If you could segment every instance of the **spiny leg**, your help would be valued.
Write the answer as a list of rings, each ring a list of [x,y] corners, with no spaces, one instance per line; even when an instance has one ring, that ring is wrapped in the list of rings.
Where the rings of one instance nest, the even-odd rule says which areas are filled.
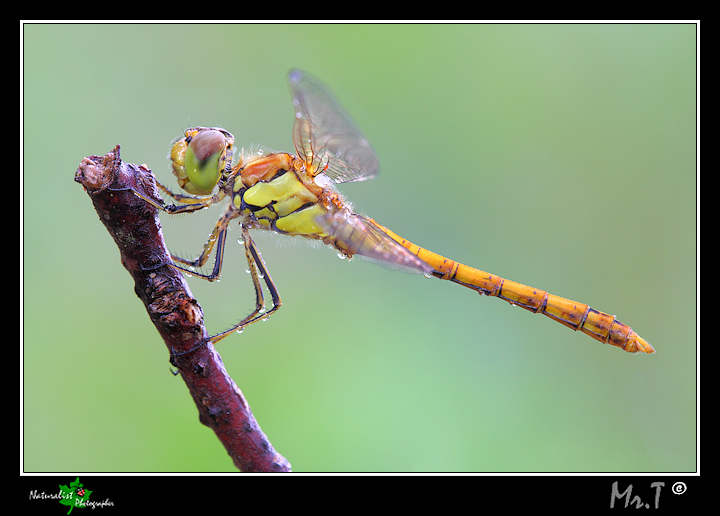
[[[174,356],[184,355],[193,351],[208,342],[216,343],[233,332],[240,330],[261,319],[265,320],[280,308],[282,302],[278,291],[258,250],[248,232],[247,228],[243,224],[242,228],[243,240],[247,259],[256,294],[256,308],[252,313],[230,328],[212,337],[205,339],[198,345],[189,350],[182,353],[173,353]],[[217,222],[215,227],[204,247],[203,252],[198,259],[192,261],[173,256],[175,260],[192,267],[202,266],[206,262],[213,247],[217,244],[215,264],[211,274],[207,275],[172,264],[172,266],[186,273],[211,281],[217,278],[221,271],[226,239],[227,227],[230,221],[238,216],[239,212],[230,207]],[[133,193],[158,209],[170,214],[193,212],[211,205],[225,197],[223,191],[213,196],[199,197],[173,193],[161,184],[157,183],[161,190],[179,201],[189,203],[184,205],[168,205],[162,204],[133,189]],[[267,312],[263,312],[264,300],[260,279],[263,279],[271,295],[273,306]]]
[[[224,195],[220,196],[216,195],[211,197],[201,197],[187,196],[180,194],[174,194],[163,186],[156,182],[160,186],[162,190],[168,193],[176,199],[188,203],[183,205],[165,204],[163,201],[159,202],[131,188],[130,189],[136,196],[144,200],[159,210],[169,214],[188,213],[196,211],[207,207],[219,201]]]
[[[203,251],[197,259],[193,260],[189,260],[173,255],[171,256],[174,260],[193,268],[189,269],[176,265],[172,265],[176,268],[194,276],[204,279],[208,281],[213,281],[219,277],[222,266],[228,225],[230,221],[238,216],[239,212],[229,207],[223,215],[219,219],[209,237],[208,241],[204,244]],[[202,267],[207,261],[212,250],[215,245],[217,245],[213,270],[209,275],[197,272],[195,268]]]
[[[208,339],[209,342],[217,343],[220,340],[233,332],[241,330],[260,319],[265,320],[272,314],[280,308],[282,302],[278,292],[267,270],[267,268],[255,244],[251,238],[246,227],[242,225],[242,236],[249,268],[255,290],[256,298],[256,305],[255,310],[236,324],[224,331]],[[260,279],[263,279],[270,293],[272,299],[273,305],[270,310],[263,312],[265,304]]]
[[[212,201],[213,196],[199,196],[180,193],[180,194],[175,193],[163,184],[156,180],[156,184],[160,190],[161,190],[167,195],[178,201],[183,203],[194,204],[202,203],[211,204],[216,201]]]
[[[188,260],[175,255],[171,255],[174,260],[190,267],[202,267],[206,262],[216,241],[218,245],[214,267],[210,275],[201,274],[195,270],[171,264],[175,268],[188,274],[208,280],[213,281],[219,277],[222,265],[227,226],[230,221],[239,214],[230,207],[218,221],[203,249],[201,254],[196,260]],[[199,196],[180,194],[176,194],[156,180],[156,185],[164,192],[178,201],[188,203],[183,205],[177,205],[160,203],[135,190],[131,189],[135,195],[157,208],[169,214],[190,213],[207,207],[218,202],[224,197],[224,193],[219,193],[213,196]]]

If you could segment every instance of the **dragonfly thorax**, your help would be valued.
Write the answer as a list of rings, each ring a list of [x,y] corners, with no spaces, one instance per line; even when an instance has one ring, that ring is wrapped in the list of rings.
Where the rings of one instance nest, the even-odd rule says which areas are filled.
[[[232,203],[245,219],[250,226],[274,231],[283,234],[300,235],[316,239],[327,236],[323,229],[317,222],[326,212],[326,192],[305,175],[304,171],[296,166],[297,158],[287,153],[276,153],[255,159],[237,171],[232,188]]]

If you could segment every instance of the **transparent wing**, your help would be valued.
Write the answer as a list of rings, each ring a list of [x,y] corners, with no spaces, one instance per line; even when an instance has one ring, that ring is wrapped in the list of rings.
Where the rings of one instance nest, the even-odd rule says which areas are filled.
[[[292,96],[295,113],[295,123],[293,131],[293,140],[298,155],[314,169],[316,174],[323,172],[334,183],[361,181],[373,178],[378,172],[378,159],[369,142],[356,127],[350,117],[327,87],[318,79],[300,70],[294,69],[287,75]]]
[[[325,216],[320,217],[318,221],[329,234],[331,238],[339,248],[344,250],[351,256],[355,254],[393,269],[401,270],[405,272],[430,273],[435,269],[385,233],[380,228],[373,220],[366,217],[345,211],[340,210],[333,212],[327,212]]]

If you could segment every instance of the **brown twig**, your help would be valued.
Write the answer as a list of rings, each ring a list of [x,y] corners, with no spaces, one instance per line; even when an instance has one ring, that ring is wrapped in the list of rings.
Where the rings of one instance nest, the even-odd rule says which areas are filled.
[[[212,345],[204,342],[207,333],[204,327],[202,309],[193,297],[182,274],[169,265],[172,261],[164,242],[156,208],[132,193],[133,189],[153,199],[159,199],[152,172],[144,166],[124,163],[120,158],[120,146],[104,156],[91,156],[83,159],[74,177],[87,191],[99,216],[118,246],[123,264],[135,281],[135,292],[145,305],[150,317],[171,353],[171,363],[177,367],[187,385],[200,413],[200,421],[214,430],[238,468],[247,472],[290,472],[290,463],[275,451],[255,419],[242,393],[225,369],[221,358]]]

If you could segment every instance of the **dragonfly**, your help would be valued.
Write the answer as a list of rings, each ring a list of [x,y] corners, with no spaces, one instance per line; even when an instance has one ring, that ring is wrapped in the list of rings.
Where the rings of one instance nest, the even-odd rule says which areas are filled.
[[[194,212],[226,200],[226,206],[198,257],[192,260],[172,255],[174,268],[208,281],[218,280],[221,272],[229,224],[238,218],[242,233],[240,240],[244,248],[255,292],[255,309],[235,325],[205,340],[214,344],[234,332],[240,332],[257,320],[266,320],[282,306],[281,297],[250,234],[250,230],[263,230],[320,241],[336,250],[341,257],[351,258],[356,255],[402,270],[457,283],[486,296],[496,297],[535,313],[540,313],[574,330],[631,353],[655,353],[654,347],[614,316],[577,302],[454,261],[412,243],[367,216],[355,212],[335,188],[337,184],[371,179],[377,175],[379,161],[373,148],[327,86],[311,74],[293,68],[287,76],[294,110],[293,142],[296,154],[242,150],[235,156],[234,135],[221,127],[196,127],[188,129],[173,144],[170,154],[173,172],[183,193],[175,193],[157,181],[158,188],[179,204],[164,204],[135,191],[135,194],[169,215]],[[208,274],[201,272],[215,249],[213,270]],[[271,296],[272,306],[265,307],[263,282]]]

